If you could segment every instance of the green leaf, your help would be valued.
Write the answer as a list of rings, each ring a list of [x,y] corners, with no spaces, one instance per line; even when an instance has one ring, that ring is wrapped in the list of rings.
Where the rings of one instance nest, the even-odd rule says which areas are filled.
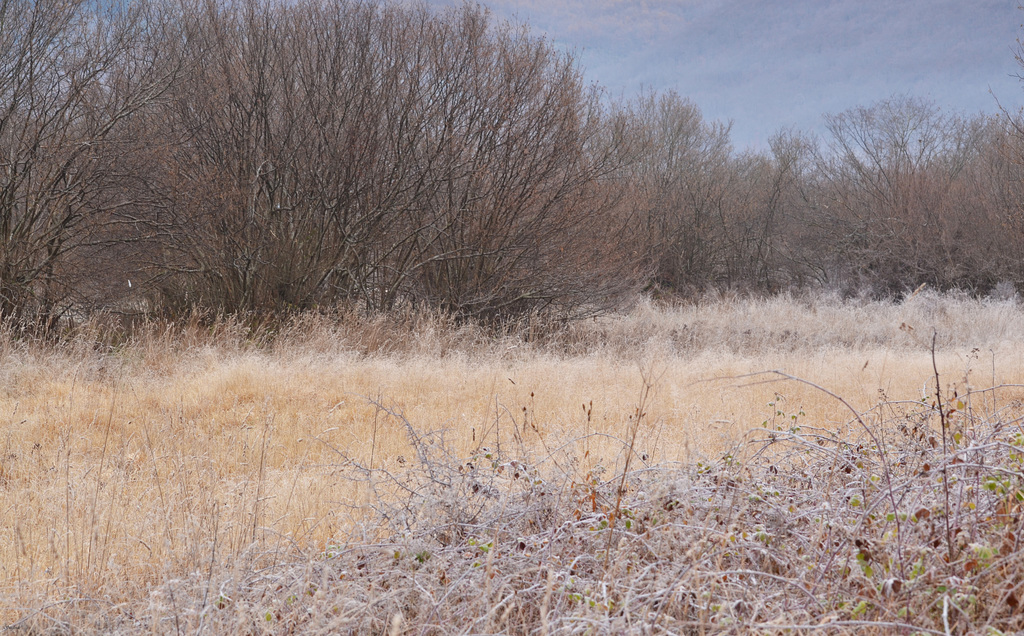
[[[851,617],[856,619],[861,617],[867,612],[870,607],[870,603],[862,600],[851,612]]]

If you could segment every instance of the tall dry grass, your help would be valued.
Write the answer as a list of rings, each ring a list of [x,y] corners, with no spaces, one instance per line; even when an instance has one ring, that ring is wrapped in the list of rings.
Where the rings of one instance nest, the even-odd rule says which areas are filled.
[[[3,624],[30,633],[278,633],[669,632],[804,629],[829,621],[831,630],[954,630],[1016,627],[1017,566],[1020,418],[1024,314],[1014,301],[990,302],[921,293],[902,303],[843,301],[830,297],[718,298],[686,307],[637,306],[630,314],[567,326],[525,323],[498,335],[431,315],[300,317],[273,332],[230,320],[140,326],[129,338],[88,324],[58,344],[31,341],[7,331],[0,339],[0,511]],[[937,442],[933,333],[945,411],[955,409],[945,450]],[[812,385],[758,372],[773,369],[809,381],[845,399],[845,403]]]

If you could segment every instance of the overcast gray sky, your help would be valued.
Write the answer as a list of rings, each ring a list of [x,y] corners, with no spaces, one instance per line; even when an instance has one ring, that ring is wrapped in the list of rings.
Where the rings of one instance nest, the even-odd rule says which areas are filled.
[[[662,90],[673,89],[697,103],[707,119],[732,120],[735,147],[760,146],[776,131],[785,126],[821,133],[821,114],[838,112],[899,93],[930,98],[946,111],[997,112],[996,96],[1004,106],[1017,110],[1024,102],[1024,85],[1015,75],[1022,72],[1014,57],[1024,15],[1015,0],[485,0],[496,18],[516,18],[562,47],[576,53],[589,79],[628,96],[646,87]],[[428,0],[435,5],[453,4],[455,0]]]

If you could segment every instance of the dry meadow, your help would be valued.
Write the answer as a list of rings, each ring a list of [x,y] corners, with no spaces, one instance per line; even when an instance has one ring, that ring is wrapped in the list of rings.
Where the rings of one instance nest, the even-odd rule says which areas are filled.
[[[127,338],[87,324],[56,345],[5,332],[0,340],[0,619],[11,633],[391,633],[656,633],[759,632],[958,633],[1024,629],[1019,612],[1024,566],[1019,542],[1023,444],[1024,312],[1015,300],[983,301],[923,292],[899,303],[798,296],[758,299],[719,297],[677,308],[642,304],[626,314],[565,325],[523,323],[498,335],[431,315],[301,317],[276,330],[247,328],[235,320],[143,325]]]

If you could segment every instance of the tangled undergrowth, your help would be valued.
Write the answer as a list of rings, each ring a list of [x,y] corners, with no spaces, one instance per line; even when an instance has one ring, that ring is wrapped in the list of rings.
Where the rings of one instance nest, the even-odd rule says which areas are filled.
[[[7,629],[15,633],[371,633],[408,634],[491,633],[589,634],[790,633],[1009,633],[1024,629],[1024,552],[1020,538],[1024,485],[1024,408],[1001,386],[959,395],[936,386],[934,393],[909,402],[883,400],[838,429],[819,428],[774,403],[764,423],[727,454],[686,465],[649,465],[634,443],[645,422],[643,398],[631,418],[617,467],[584,469],[588,438],[576,438],[532,456],[522,442],[532,424],[526,412],[514,418],[501,447],[481,447],[470,457],[457,457],[443,432],[419,433],[397,410],[378,403],[379,413],[404,425],[416,454],[387,469],[361,464],[338,453],[336,476],[370,492],[372,505],[359,524],[362,532],[312,553],[300,550],[253,551],[217,569],[216,545],[211,549],[209,570],[154,586],[149,596],[125,604],[73,597],[27,611]],[[774,371],[751,381],[799,381]]]

